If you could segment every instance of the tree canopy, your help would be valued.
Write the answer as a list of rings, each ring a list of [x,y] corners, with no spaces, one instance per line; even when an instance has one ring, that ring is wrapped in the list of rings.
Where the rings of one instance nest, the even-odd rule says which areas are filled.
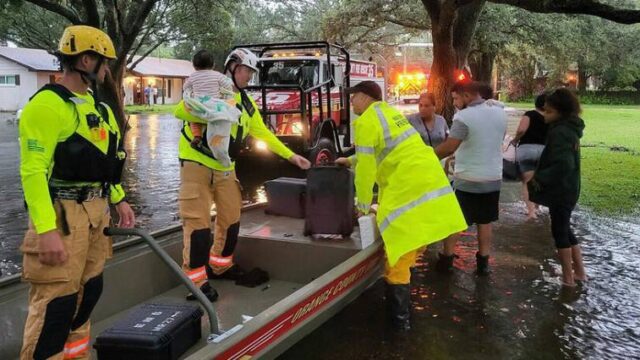
[[[8,40],[23,46],[53,50],[65,25],[81,23],[103,28],[114,40],[119,56],[112,66],[113,82],[106,87],[107,101],[118,109],[121,102],[119,91],[126,64],[132,64],[135,55],[144,56],[161,52],[167,56],[189,59],[197,49],[206,48],[214,52],[219,68],[230,46],[243,43],[298,40],[324,40],[341,43],[356,54],[381,54],[386,59],[397,45],[418,37],[431,39],[433,43],[432,79],[429,90],[437,94],[440,105],[449,104],[448,91],[453,81],[453,69],[469,66],[477,79],[488,81],[496,63],[502,76],[518,80],[527,93],[535,91],[534,75],[544,74],[551,84],[562,82],[568,68],[579,68],[580,85],[592,78],[603,89],[640,87],[640,51],[636,45],[640,39],[640,28],[633,24],[640,21],[640,6],[636,0],[415,0],[401,1],[387,0],[263,0],[249,1],[217,0],[138,0],[134,1],[116,0],[57,1],[35,0],[0,0],[0,40]]]

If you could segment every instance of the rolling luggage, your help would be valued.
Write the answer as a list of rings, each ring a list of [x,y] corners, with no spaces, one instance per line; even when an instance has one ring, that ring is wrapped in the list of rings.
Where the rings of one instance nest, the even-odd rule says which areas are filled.
[[[313,167],[308,171],[306,201],[305,228],[304,235],[321,234],[334,234],[346,237],[350,236],[354,227],[354,174],[349,169],[339,166]]]
[[[265,186],[268,202],[268,208],[264,211],[268,214],[286,216],[296,218],[305,218],[305,205],[306,179],[281,177],[277,179],[265,182]]]
[[[198,305],[174,304],[143,304],[134,309],[124,318],[118,321],[115,325],[101,333],[96,339],[94,347],[97,351],[99,360],[122,359],[151,360],[172,360],[177,359],[182,355],[201,338],[201,320],[203,312]]]

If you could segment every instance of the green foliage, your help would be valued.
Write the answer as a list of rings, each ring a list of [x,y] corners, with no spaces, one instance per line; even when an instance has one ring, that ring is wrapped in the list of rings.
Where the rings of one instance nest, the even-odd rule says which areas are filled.
[[[65,26],[69,25],[68,21],[60,16],[43,9],[21,1],[0,1],[0,40],[11,41],[22,47],[39,48],[47,50],[53,50],[57,47],[59,38]]]

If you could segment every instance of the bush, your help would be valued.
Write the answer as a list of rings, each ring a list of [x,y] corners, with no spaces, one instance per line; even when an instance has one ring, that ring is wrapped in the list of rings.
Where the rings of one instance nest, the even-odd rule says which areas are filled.
[[[588,92],[578,93],[581,104],[596,105],[640,105],[640,91],[586,91]],[[503,99],[508,102],[533,103],[536,96],[526,95],[514,96],[514,94],[504,94],[502,98]]]
[[[636,91],[587,91],[579,94],[581,103],[583,104],[604,105],[640,105],[640,92]]]

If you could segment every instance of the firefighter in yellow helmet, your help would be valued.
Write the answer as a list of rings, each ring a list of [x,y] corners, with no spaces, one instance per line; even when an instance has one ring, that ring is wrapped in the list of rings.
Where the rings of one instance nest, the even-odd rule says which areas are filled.
[[[356,154],[349,158],[340,158],[336,162],[341,165],[355,167],[355,181],[358,211],[360,215],[369,213],[373,197],[373,187],[376,182],[379,188],[378,195],[377,223],[384,242],[386,257],[385,278],[387,285],[386,296],[393,325],[400,330],[410,330],[410,267],[414,264],[420,248],[443,239],[452,234],[467,229],[463,215],[447,178],[432,148],[425,145],[419,134],[402,114],[382,100],[382,92],[376,82],[364,81],[349,89],[353,110],[359,117],[354,121]]]
[[[216,159],[207,147],[191,147],[193,135],[188,122],[199,120],[185,110],[183,103],[179,104],[175,113],[176,117],[184,122],[179,143],[180,175],[181,183],[178,197],[180,213],[183,223],[183,270],[211,301],[215,301],[219,295],[208,283],[208,278],[217,279],[238,280],[244,275],[244,271],[234,263],[233,257],[240,228],[240,214],[242,203],[240,185],[235,173],[235,158],[243,147],[248,134],[265,142],[271,151],[302,169],[308,169],[311,164],[307,159],[294,153],[283,144],[266,126],[255,102],[244,90],[254,73],[258,71],[258,57],[248,49],[238,48],[231,52],[225,62],[225,71],[232,79],[236,93],[235,100],[241,113],[239,123],[232,126],[229,153],[232,162],[230,166],[226,166]],[[214,202],[216,206],[216,215],[215,224],[211,225],[211,209]],[[186,299],[193,300],[194,296],[190,294]]]
[[[44,85],[24,107],[19,126],[21,160],[20,171],[30,222],[21,249],[24,256],[22,278],[30,284],[28,315],[25,326],[21,359],[76,359],[89,357],[90,322],[89,317],[101,294],[103,285],[102,273],[105,261],[111,254],[111,240],[102,233],[110,221],[109,203],[114,204],[119,216],[119,227],[133,227],[135,220],[134,213],[127,202],[121,184],[121,174],[126,155],[122,147],[122,137],[112,110],[105,104],[99,102],[89,88],[103,81],[108,68],[107,61],[116,57],[115,49],[108,35],[98,29],[86,26],[69,26],[63,33],[57,53],[63,72],[62,78],[55,84]]]

